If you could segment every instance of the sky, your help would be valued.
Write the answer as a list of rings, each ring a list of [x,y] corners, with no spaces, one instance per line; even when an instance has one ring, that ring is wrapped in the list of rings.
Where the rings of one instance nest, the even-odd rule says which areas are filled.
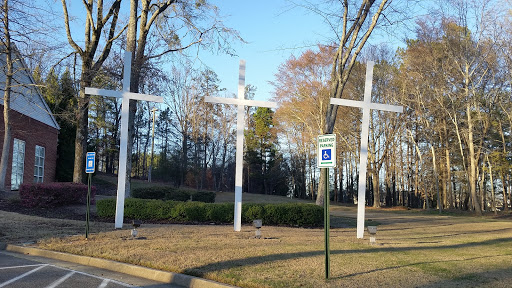
[[[246,60],[246,85],[250,84],[257,87],[255,99],[265,101],[272,100],[274,87],[268,82],[274,81],[279,65],[283,64],[293,55],[299,57],[301,53],[308,49],[316,49],[318,44],[328,44],[336,38],[334,33],[321,16],[293,3],[304,3],[308,1],[278,0],[244,1],[240,0],[211,0],[210,2],[219,7],[220,15],[225,15],[224,20],[225,26],[238,30],[242,37],[248,43],[235,45],[237,57],[233,57],[225,55],[200,55],[202,61],[210,68],[217,73],[221,81],[220,87],[236,94],[238,82],[238,68],[240,59]],[[396,27],[388,34],[378,30],[373,32],[368,42],[374,44],[386,43],[392,50],[404,45],[403,36],[408,33],[402,24],[400,29]],[[410,13],[415,14],[423,8],[421,4],[408,7]],[[310,1],[316,4],[318,1]]]
[[[246,43],[234,43],[233,47],[237,56],[231,56],[223,54],[212,54],[207,51],[200,51],[198,65],[205,65],[216,73],[220,79],[219,87],[227,89],[228,95],[237,93],[239,61],[243,58],[246,62],[246,85],[256,86],[255,100],[269,101],[273,96],[273,87],[269,82],[274,81],[279,65],[283,64],[293,55],[298,56],[307,49],[316,49],[319,43],[326,44],[335,39],[334,33],[325,22],[321,16],[294,4],[292,0],[262,0],[258,1],[238,0],[209,0],[210,3],[217,6],[225,26],[237,30]],[[83,5],[80,1],[68,0],[68,8],[74,20],[71,27],[74,37],[80,37],[83,33]],[[52,0],[36,0],[51,5],[56,14],[62,16],[62,7],[60,1]],[[123,1],[120,14],[128,14],[128,1]],[[370,40],[377,43],[381,41],[375,31]],[[307,1],[295,1],[302,4]],[[63,38],[66,31],[62,30]]]
[[[317,43],[326,43],[330,33],[319,16],[300,8],[292,7],[289,1],[283,0],[240,1],[228,0],[219,0],[211,2],[219,7],[221,15],[225,15],[224,20],[225,26],[238,30],[241,36],[247,43],[240,43],[234,46],[238,58],[226,55],[200,55],[202,62],[217,73],[221,82],[220,87],[236,94],[238,82],[239,59],[244,59],[246,63],[246,85],[250,84],[257,87],[255,100],[269,101],[272,96],[273,87],[268,81],[274,81],[279,65],[284,63],[293,55],[299,56],[301,52],[310,48],[314,49]]]

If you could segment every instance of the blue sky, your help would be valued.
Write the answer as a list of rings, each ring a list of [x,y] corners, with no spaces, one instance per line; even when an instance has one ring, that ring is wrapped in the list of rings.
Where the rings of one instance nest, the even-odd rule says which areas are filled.
[[[325,22],[322,17],[304,8],[298,7],[289,0],[267,0],[253,1],[231,0],[211,0],[211,3],[219,7],[221,15],[226,15],[224,24],[229,27],[238,30],[247,43],[245,44],[235,45],[237,57],[222,55],[200,55],[201,61],[218,74],[221,88],[226,88],[229,92],[236,93],[238,82],[238,67],[240,58],[246,60],[246,83],[257,87],[255,100],[268,100],[272,99],[273,87],[268,81],[274,81],[279,65],[283,64],[292,55],[298,56],[307,49],[316,49],[317,44],[327,44],[335,39],[335,34]],[[399,46],[403,46],[404,42],[400,38],[408,33],[402,24],[401,27],[396,27],[387,34],[383,31],[375,30],[369,40],[372,44],[387,43],[391,49],[395,49]],[[409,11],[413,15],[423,8],[419,5],[413,5]],[[295,1],[302,4],[307,3],[306,1]],[[316,0],[311,2],[317,4]]]
[[[210,3],[219,7],[219,11],[223,18],[225,26],[236,29],[247,43],[235,43],[233,46],[238,57],[223,55],[211,54],[206,51],[200,51],[198,63],[202,63],[217,73],[221,82],[219,87],[227,89],[228,93],[236,93],[238,82],[238,68],[240,59],[246,60],[246,85],[250,84],[257,87],[255,100],[270,100],[273,92],[273,86],[268,83],[274,80],[279,66],[293,55],[298,56],[307,49],[316,49],[316,45],[320,43],[325,44],[335,38],[334,33],[325,23],[322,17],[303,8],[297,7],[289,0],[262,0],[258,1],[238,0],[210,0]],[[72,16],[76,18],[72,25],[73,37],[81,37],[83,33],[83,18],[79,15],[83,14],[83,5],[80,1],[68,0],[68,7]],[[62,15],[62,8],[60,1],[50,0],[37,0],[41,2],[48,1],[58,15]],[[381,42],[378,35],[374,32],[370,40],[375,43]],[[128,1],[122,3],[122,13],[127,14]],[[62,29],[63,37],[66,33]],[[301,4],[305,1],[296,1]],[[397,42],[394,38],[395,47]]]
[[[226,88],[229,92],[236,93],[238,82],[238,67],[240,59],[246,60],[246,85],[250,84],[257,87],[255,100],[270,100],[273,87],[267,82],[272,81],[279,65],[283,63],[293,54],[298,55],[307,48],[315,48],[316,44],[327,42],[328,37],[332,37],[332,33],[328,30],[319,16],[304,9],[295,7],[287,0],[262,0],[258,1],[236,0],[210,0],[210,3],[219,7],[219,12],[223,17],[225,26],[237,30],[247,43],[238,43],[233,46],[238,57],[234,57],[226,55],[214,55],[202,50],[199,55],[200,61],[218,74],[221,88]],[[68,0],[68,9],[74,20],[72,24],[73,36],[76,40],[83,35],[83,5],[80,1]],[[60,1],[50,0],[37,0],[41,2],[48,1],[58,16],[62,14],[62,7]],[[123,1],[121,14],[127,14],[128,1]],[[63,38],[65,32],[62,28]]]
[[[235,45],[237,57],[233,57],[225,55],[199,55],[202,61],[218,74],[221,81],[220,86],[226,88],[229,92],[236,93],[238,82],[238,67],[240,58],[246,60],[246,83],[257,87],[255,100],[271,100],[273,88],[268,82],[273,81],[279,65],[283,63],[293,54],[297,56],[303,51],[309,48],[315,48],[317,43],[326,43],[330,33],[319,16],[300,8],[293,8],[287,0],[238,1],[227,1],[217,0],[211,2],[219,7],[221,15],[226,15],[224,24],[229,27],[238,30],[243,38],[248,43]]]

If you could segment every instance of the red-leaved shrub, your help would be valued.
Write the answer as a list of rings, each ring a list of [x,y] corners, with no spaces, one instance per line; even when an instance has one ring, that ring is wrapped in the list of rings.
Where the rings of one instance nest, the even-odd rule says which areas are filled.
[[[84,184],[70,183],[44,183],[24,184],[20,185],[19,190],[22,205],[26,207],[56,207],[73,204],[86,204],[88,190],[88,186]],[[91,189],[91,204],[95,204],[96,187],[92,186]]]

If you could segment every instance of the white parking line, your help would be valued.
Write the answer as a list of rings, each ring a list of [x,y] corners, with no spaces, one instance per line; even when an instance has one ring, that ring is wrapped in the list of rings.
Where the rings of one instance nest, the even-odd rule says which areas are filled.
[[[54,288],[61,284],[62,283],[74,274],[75,274],[75,271],[72,271],[67,274],[54,282],[45,288]]]
[[[38,267],[21,275],[14,278],[5,282],[1,283],[0,284],[0,288],[9,285],[9,284],[14,282],[27,276],[43,268],[48,266],[48,264],[43,264]]]
[[[16,266],[4,267],[0,267],[0,270],[13,269],[19,268],[32,267],[37,267],[43,265],[41,264],[34,264],[30,265],[24,265]]]
[[[37,267],[31,270],[16,277],[0,284],[0,288],[4,287],[33,273],[43,268],[47,267],[51,267],[62,270],[69,271],[69,273],[54,282],[45,288],[56,288],[66,280],[75,274],[78,274],[102,280],[102,283],[97,288],[105,288],[109,283],[113,283],[121,286],[128,287],[136,287],[131,285],[118,281],[111,279],[101,277],[83,272],[69,269],[49,264],[36,264],[32,265],[26,265],[5,267],[1,267],[0,270],[33,267]]]
[[[107,284],[111,282],[125,287],[137,287],[122,282],[111,279],[101,277],[83,272],[60,267],[52,265],[48,265],[59,269],[65,270],[72,271],[78,274],[98,279],[103,280],[103,282],[108,281]],[[103,283],[99,286],[103,285]]]
[[[104,288],[109,284],[110,280],[108,279],[104,279],[100,285],[99,284],[98,288]]]

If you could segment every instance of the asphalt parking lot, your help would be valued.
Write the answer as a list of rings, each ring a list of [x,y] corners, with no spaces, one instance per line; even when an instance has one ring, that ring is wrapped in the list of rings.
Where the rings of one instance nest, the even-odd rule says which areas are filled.
[[[15,253],[0,251],[0,288],[23,288],[27,287],[36,288],[42,287],[53,288],[57,287],[62,288],[68,287],[73,288],[87,288],[91,287],[98,288],[136,287],[155,288],[176,288],[183,287],[171,284],[166,284],[115,272],[52,259]]]

